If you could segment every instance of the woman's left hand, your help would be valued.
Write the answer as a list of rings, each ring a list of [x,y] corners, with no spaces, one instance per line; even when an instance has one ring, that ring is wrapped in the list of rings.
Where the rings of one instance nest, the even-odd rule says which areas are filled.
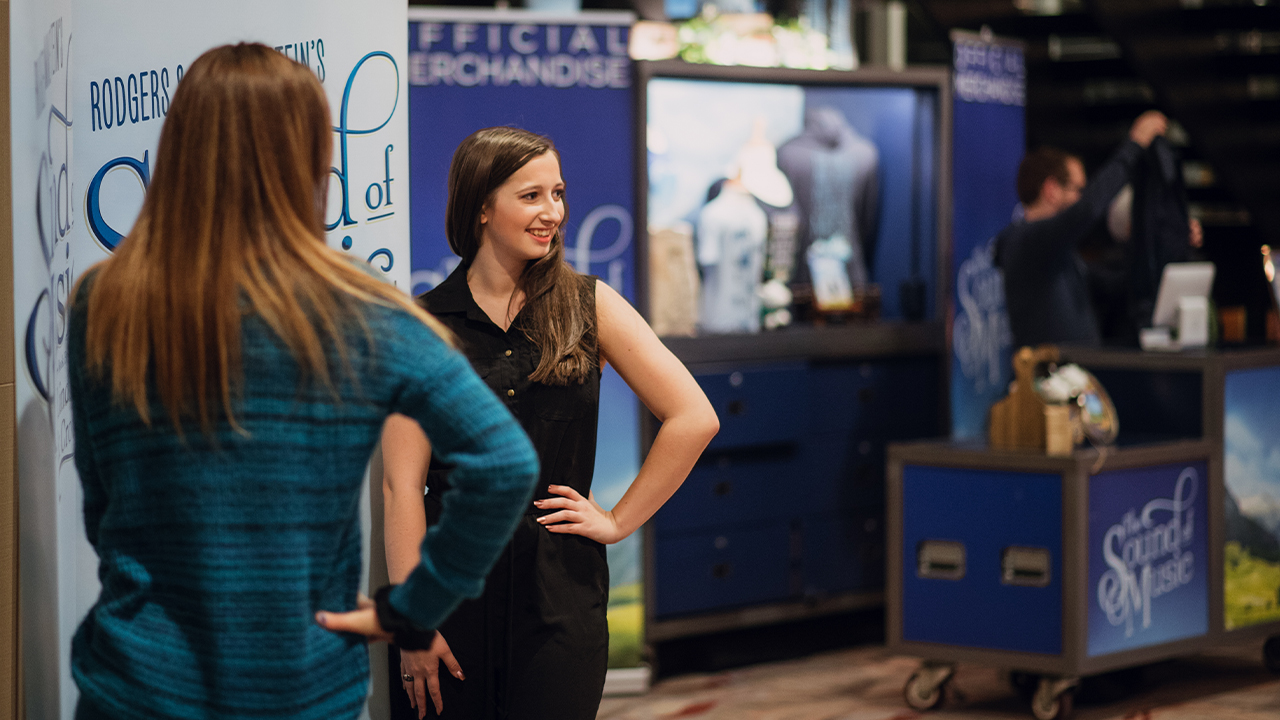
[[[558,511],[538,518],[538,522],[544,525],[548,531],[555,533],[580,535],[604,544],[615,543],[624,538],[612,513],[605,510],[591,498],[584,498],[578,491],[568,486],[552,485],[547,488],[553,494],[561,496],[535,501],[534,505],[541,509],[557,509]]]
[[[391,642],[393,638],[392,634],[384,630],[378,621],[374,601],[360,593],[357,599],[357,609],[349,612],[316,612],[315,619],[318,625],[332,632],[343,632],[361,635],[372,641]]]

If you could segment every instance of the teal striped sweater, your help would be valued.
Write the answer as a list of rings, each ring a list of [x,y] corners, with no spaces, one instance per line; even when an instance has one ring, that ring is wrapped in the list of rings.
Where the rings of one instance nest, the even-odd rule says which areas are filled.
[[[361,570],[360,493],[363,475],[385,417],[395,411],[417,419],[432,440],[434,451],[456,466],[442,521],[424,538],[421,563],[391,597],[391,605],[423,628],[435,627],[463,597],[478,596],[488,571],[528,503],[537,474],[537,457],[517,423],[459,354],[406,312],[369,305],[365,312],[375,343],[371,349],[359,330],[349,338],[359,386],[336,372],[341,403],[327,389],[301,386],[293,357],[259,318],[248,316],[241,327],[245,386],[237,415],[247,435],[219,425],[216,447],[193,426],[181,442],[157,402],[149,428],[133,410],[111,403],[109,387],[85,372],[85,282],[71,310],[69,357],[76,439],[76,463],[83,484],[85,530],[100,559],[101,594],[72,639],[72,673],[82,695],[77,718],[355,718],[361,711],[367,691],[367,655],[363,639],[328,632],[312,622],[315,611],[353,609]]]

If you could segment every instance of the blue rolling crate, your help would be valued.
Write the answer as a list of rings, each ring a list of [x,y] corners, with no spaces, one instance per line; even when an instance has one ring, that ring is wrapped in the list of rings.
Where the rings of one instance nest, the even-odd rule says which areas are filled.
[[[1035,717],[1050,720],[1068,716],[1080,677],[1184,655],[1211,645],[1210,616],[1221,611],[1221,594],[1212,592],[1217,556],[1210,552],[1221,513],[1210,513],[1221,462],[1208,441],[1183,441],[1122,448],[1078,450],[1072,456],[1057,458],[1029,452],[1002,452],[938,441],[889,446],[887,536],[888,641],[894,651],[927,658],[903,690],[909,706],[928,710],[940,704],[956,663],[971,662],[1008,668],[1027,681]]]

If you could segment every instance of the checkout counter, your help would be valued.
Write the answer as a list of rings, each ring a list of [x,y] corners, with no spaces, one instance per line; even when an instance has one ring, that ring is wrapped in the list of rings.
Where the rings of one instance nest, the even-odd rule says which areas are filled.
[[[887,451],[887,633],[892,650],[927,658],[903,689],[908,703],[919,710],[938,706],[957,662],[1009,667],[1022,679],[1035,716],[1046,720],[1068,716],[1079,677],[1153,662],[1215,646],[1267,638],[1263,660],[1280,673],[1280,349],[1206,350],[1178,353],[1062,347],[1061,359],[1091,371],[1114,401],[1121,428],[1115,445],[1078,448],[1065,457],[939,441],[893,444]]]

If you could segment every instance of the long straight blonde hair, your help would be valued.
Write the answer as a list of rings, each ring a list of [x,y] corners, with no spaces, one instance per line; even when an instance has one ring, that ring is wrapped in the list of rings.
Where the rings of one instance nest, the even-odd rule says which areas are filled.
[[[352,372],[344,337],[353,323],[365,328],[361,305],[373,303],[407,310],[448,341],[450,333],[401,291],[371,276],[324,242],[324,219],[333,137],[324,88],[306,67],[259,43],[212,48],[192,64],[176,90],[161,132],[152,181],[136,224],[112,257],[98,265],[88,296],[86,354],[89,371],[109,377],[115,400],[134,407],[145,423],[152,424],[148,376],[153,375],[155,393],[180,435],[183,419],[197,419],[203,432],[210,435],[219,416],[238,429],[232,399],[242,387],[241,322],[245,312],[256,313],[289,348],[304,377],[334,390],[329,351],[336,350],[348,372]]]

